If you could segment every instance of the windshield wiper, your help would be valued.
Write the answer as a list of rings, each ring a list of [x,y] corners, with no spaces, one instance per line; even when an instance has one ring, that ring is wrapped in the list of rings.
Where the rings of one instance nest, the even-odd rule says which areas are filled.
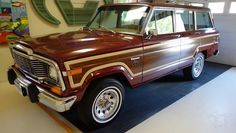
[[[100,27],[104,29],[113,33],[114,35],[116,32],[102,25],[97,25]]]

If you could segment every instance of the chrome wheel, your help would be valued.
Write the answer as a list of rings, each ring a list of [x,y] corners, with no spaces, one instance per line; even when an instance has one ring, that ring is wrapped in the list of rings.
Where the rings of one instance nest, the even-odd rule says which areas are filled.
[[[198,77],[200,76],[202,72],[204,67],[204,63],[205,59],[204,60],[204,55],[200,54],[198,55],[200,56],[196,56],[195,61],[194,61],[192,69],[193,69],[192,72],[193,72],[193,76],[197,78]]]
[[[122,100],[122,95],[120,90],[115,86],[110,86],[104,89],[98,94],[93,103],[92,110],[92,115],[95,121],[99,123],[106,123],[112,120],[116,115],[119,111],[121,106]]]

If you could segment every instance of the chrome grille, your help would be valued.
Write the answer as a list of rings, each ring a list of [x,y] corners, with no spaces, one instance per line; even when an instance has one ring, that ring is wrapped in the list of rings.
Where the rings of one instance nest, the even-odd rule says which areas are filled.
[[[36,59],[32,60],[28,58],[14,52],[13,51],[13,56],[17,65],[18,65],[20,69],[21,69],[27,73],[35,77],[36,78],[44,78],[48,77],[49,67],[49,65],[41,61]]]

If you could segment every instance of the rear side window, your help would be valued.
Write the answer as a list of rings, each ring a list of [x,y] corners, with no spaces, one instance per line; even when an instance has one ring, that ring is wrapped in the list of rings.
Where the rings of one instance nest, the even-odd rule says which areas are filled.
[[[210,16],[208,12],[196,12],[196,23],[197,29],[212,28],[213,28],[213,27]]]
[[[176,32],[181,32],[194,30],[194,24],[193,13],[192,11],[182,10],[176,10]]]

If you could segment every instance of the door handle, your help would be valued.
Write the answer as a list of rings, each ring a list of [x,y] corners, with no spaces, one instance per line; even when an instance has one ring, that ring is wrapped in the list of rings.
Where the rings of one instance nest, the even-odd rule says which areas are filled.
[[[131,61],[140,60],[140,57],[133,57],[132,56]]]

